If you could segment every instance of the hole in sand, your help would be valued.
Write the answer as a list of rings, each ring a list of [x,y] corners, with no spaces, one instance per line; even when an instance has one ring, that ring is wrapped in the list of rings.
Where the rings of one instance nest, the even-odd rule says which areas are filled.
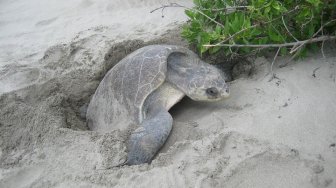
[[[169,148],[178,142],[182,142],[188,140],[199,140],[206,136],[223,128],[224,125],[222,121],[216,114],[217,110],[223,109],[221,102],[216,102],[212,103],[206,102],[195,101],[185,96],[181,101],[173,106],[169,111],[173,118],[173,127],[171,132],[166,142],[162,148],[161,147],[160,153],[168,152]]]
[[[122,59],[129,54],[137,49],[141,48],[141,47],[153,44],[164,44],[181,45],[185,45],[185,43],[179,35],[175,34],[180,32],[175,32],[170,32],[156,39],[149,41],[145,42],[141,40],[129,40],[114,44],[107,52],[104,57],[104,66],[101,70],[97,70],[94,73],[96,76],[93,81],[92,78],[88,79],[88,75],[93,74],[90,71],[82,73],[74,74],[70,73],[71,80],[62,79],[61,85],[70,83],[76,86],[75,89],[70,89],[74,86],[66,86],[68,90],[66,95],[67,97],[62,104],[62,107],[64,111],[65,120],[66,122],[64,128],[69,128],[75,130],[89,130],[87,126],[86,119],[86,110],[91,98],[94,93],[100,82],[108,71]],[[71,53],[67,59],[71,59],[71,57],[77,55]],[[89,86],[85,87],[87,84],[83,82],[92,82]],[[77,83],[73,81],[74,77],[79,82]],[[76,95],[81,93],[85,93],[85,95]],[[176,31],[180,31],[180,28],[176,28]],[[49,53],[47,56],[51,56]],[[73,51],[77,49],[72,49]]]
[[[144,42],[140,40],[129,40],[113,45],[107,52],[104,57],[105,62],[101,68],[94,71],[83,69],[85,70],[74,70],[63,76],[60,80],[57,87],[57,91],[61,96],[61,101],[59,106],[63,115],[64,121],[62,127],[71,129],[76,130],[80,130],[84,131],[89,130],[86,120],[86,115],[87,107],[93,94],[94,94],[99,84],[107,72],[123,58],[127,55],[135,50],[144,46]],[[80,50],[74,47],[71,47],[71,53],[64,59],[70,59],[74,56],[80,56]],[[47,57],[51,57],[53,54],[47,54]],[[94,73],[94,77],[90,76]],[[64,54],[67,50],[64,50]],[[49,61],[46,58],[45,61]]]
[[[168,151],[170,147],[174,145],[175,143],[180,142],[186,140],[196,140],[201,138],[202,134],[201,130],[196,127],[198,127],[198,123],[194,120],[195,114],[197,117],[197,114],[190,113],[192,112],[190,111],[194,111],[195,107],[197,108],[197,102],[194,101],[187,97],[184,97],[181,101],[173,106],[169,111],[173,118],[173,127],[171,132],[167,140],[163,146],[158,153],[164,153]]]

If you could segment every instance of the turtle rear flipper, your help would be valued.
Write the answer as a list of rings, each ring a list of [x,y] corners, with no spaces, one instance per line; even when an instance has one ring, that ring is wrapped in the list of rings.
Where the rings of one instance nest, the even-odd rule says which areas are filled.
[[[164,109],[147,119],[143,121],[139,128],[134,131],[130,137],[129,144],[129,150],[127,160],[127,165],[135,165],[150,162],[157,152],[163,145],[168,137],[170,132],[172,128],[173,120],[170,114]]]

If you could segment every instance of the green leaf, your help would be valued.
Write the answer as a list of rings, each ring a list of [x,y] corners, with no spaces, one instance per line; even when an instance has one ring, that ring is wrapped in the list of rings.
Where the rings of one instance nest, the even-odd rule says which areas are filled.
[[[222,31],[222,27],[221,27],[217,25],[216,24],[215,32],[220,35]]]
[[[210,54],[214,54],[218,52],[221,48],[220,46],[217,46],[209,48],[209,52]]]
[[[266,15],[271,11],[271,7],[266,7],[264,11],[264,15],[265,13]]]
[[[265,44],[269,43],[269,38],[267,37],[263,37],[258,40],[259,42],[259,44]]]
[[[200,48],[200,53],[203,54],[208,50],[208,48],[202,45]]]
[[[209,44],[210,42],[211,37],[209,33],[205,32],[201,32],[200,35],[200,42],[203,44]]]
[[[194,12],[190,10],[185,10],[185,13],[189,18],[194,19]]]
[[[310,23],[308,30],[308,37],[312,37],[314,35],[315,31],[315,26],[311,24]]]
[[[282,10],[281,9],[281,4],[280,6],[279,2],[273,2],[272,4],[272,8],[273,8],[278,11]]]
[[[189,25],[191,26],[190,29],[191,31],[196,32],[201,32],[201,24],[200,23],[195,21],[196,22],[193,22]]]
[[[233,32],[234,33],[239,32],[241,30],[242,24],[242,20],[240,18],[239,14],[235,14],[235,16],[233,22],[231,24],[231,28]]]
[[[251,27],[251,20],[249,19],[244,19],[244,27],[246,28]]]
[[[201,1],[203,0],[195,0],[193,1],[196,6],[201,6]]]
[[[306,2],[310,3],[314,6],[318,6],[319,4],[320,2],[321,4],[320,0],[306,0]]]
[[[226,35],[227,36],[230,32],[231,25],[228,17],[226,17],[226,21],[225,22],[223,31],[224,35]]]
[[[269,36],[271,40],[277,42],[281,42],[282,40],[281,36],[276,32],[271,29],[270,29],[268,33]]]
[[[210,35],[210,41],[217,41],[220,37],[220,35],[218,33],[214,32],[213,31]]]
[[[253,28],[252,30],[251,28],[251,36],[257,36],[261,34],[262,34],[262,33],[261,29],[257,28]]]

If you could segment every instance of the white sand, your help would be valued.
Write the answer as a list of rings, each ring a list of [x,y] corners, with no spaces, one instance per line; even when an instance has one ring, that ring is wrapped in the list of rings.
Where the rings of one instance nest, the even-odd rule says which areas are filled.
[[[161,6],[170,1],[160,0],[102,0],[98,1],[88,0],[72,0],[74,1],[60,0],[43,1],[39,0],[22,0],[14,1],[6,0],[0,2],[0,71],[4,69],[3,65],[17,63],[21,65],[34,63],[41,58],[47,48],[57,44],[68,43],[76,37],[83,37],[94,34],[98,32],[109,38],[109,41],[120,41],[137,38],[150,39],[163,33],[173,26],[186,20],[183,9],[179,8],[174,8],[164,11],[164,18],[161,17],[161,10],[150,13],[150,11]],[[11,75],[11,78],[2,79],[0,83],[0,93],[26,86],[26,84],[12,82],[23,75]],[[173,1],[185,5],[190,6],[192,5],[190,0]]]
[[[240,78],[231,83],[231,96],[228,100],[216,103],[200,103],[185,99],[171,110],[174,118],[174,128],[166,144],[152,163],[136,166],[112,167],[123,162],[126,156],[125,139],[118,131],[103,135],[86,130],[85,121],[80,118],[80,107],[87,103],[104,73],[119,59],[131,51],[146,44],[140,41],[126,41],[130,39],[140,39],[155,43],[185,44],[176,35],[177,30],[162,36],[168,29],[173,29],[186,19],[181,9],[170,9],[165,11],[165,18],[161,19],[161,11],[151,14],[147,12],[161,5],[159,1],[138,1],[134,0],[120,1],[47,1],[26,0],[12,1],[0,1],[0,180],[0,187],[166,187],[250,187],[254,188],[273,187],[336,187],[336,134],[336,87],[335,78],[336,48],[329,45],[325,50],[326,60],[318,53],[280,69],[275,64],[274,71],[278,77],[270,82],[270,62],[264,58],[258,58],[253,75]],[[189,5],[191,1],[177,1]],[[314,78],[312,75],[314,70],[319,67]],[[279,63],[286,61],[279,58]]]

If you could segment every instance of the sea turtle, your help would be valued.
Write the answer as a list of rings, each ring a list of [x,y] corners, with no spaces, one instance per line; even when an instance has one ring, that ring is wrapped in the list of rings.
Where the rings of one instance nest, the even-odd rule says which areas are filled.
[[[150,162],[153,157],[165,142],[172,128],[173,119],[168,110],[174,105],[182,99],[185,95],[196,101],[217,101],[229,96],[229,91],[228,86],[225,82],[223,73],[218,69],[211,65],[204,63],[196,54],[184,47],[169,45],[151,45],[138,49],[123,59],[106,74],[98,87],[89,104],[87,112],[87,117],[88,125],[91,130],[104,133],[119,129],[122,131],[130,131],[130,135],[128,141],[128,154],[126,164],[132,165]]]

